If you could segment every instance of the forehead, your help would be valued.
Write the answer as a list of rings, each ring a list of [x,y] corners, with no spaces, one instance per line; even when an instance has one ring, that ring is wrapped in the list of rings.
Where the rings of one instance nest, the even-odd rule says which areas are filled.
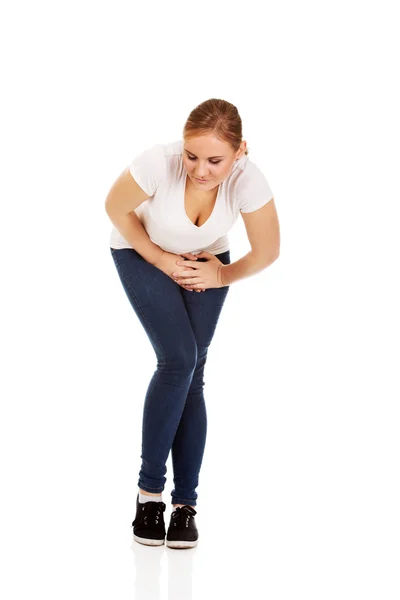
[[[195,155],[198,157],[211,158],[228,156],[231,152],[229,144],[211,135],[205,135],[203,136],[198,136],[187,139],[184,143],[184,149],[190,153]]]

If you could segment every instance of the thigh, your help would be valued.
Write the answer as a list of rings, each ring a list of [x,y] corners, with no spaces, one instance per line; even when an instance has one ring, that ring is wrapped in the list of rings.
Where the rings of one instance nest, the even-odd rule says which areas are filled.
[[[221,288],[208,288],[205,292],[199,293],[192,291],[188,291],[180,287],[183,297],[187,312],[196,340],[197,346],[208,347],[214,335],[217,323],[229,290],[229,286],[225,286]],[[230,252],[229,251],[216,255],[219,260],[224,264],[230,264]]]
[[[148,262],[132,248],[116,249],[110,248],[113,259],[126,294],[131,304],[146,332],[159,360],[175,358],[184,359],[190,362],[196,359],[196,342],[182,293],[182,288],[158,268]],[[206,293],[186,292],[197,296],[206,295]]]

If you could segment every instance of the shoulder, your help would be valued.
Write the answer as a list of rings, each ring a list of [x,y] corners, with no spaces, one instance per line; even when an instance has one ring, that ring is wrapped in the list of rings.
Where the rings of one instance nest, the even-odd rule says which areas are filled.
[[[166,179],[171,183],[178,181],[182,177],[183,171],[183,162],[182,158],[184,141],[182,140],[175,140],[175,141],[164,143],[158,145],[159,160],[162,161]]]
[[[182,156],[183,150],[183,140],[177,140],[163,144],[162,145],[166,157],[174,157],[174,156],[178,157]]]
[[[273,193],[264,172],[255,162],[245,155],[244,159],[238,166],[238,175],[236,179],[236,197],[239,205],[239,209],[243,212],[251,212],[257,209],[269,200],[273,198]]]
[[[163,160],[176,156],[178,157],[182,155],[183,149],[183,141],[176,140],[178,141],[163,143],[158,143],[148,146],[139,153],[137,153],[136,157],[151,159],[152,158]]]
[[[150,196],[154,195],[164,181],[168,182],[176,176],[177,170],[177,166],[181,161],[176,161],[174,157],[180,157],[182,151],[177,141],[168,143],[158,143],[150,145],[136,155],[131,162],[129,166],[130,173],[140,186]]]
[[[181,140],[175,140],[175,141],[164,143],[160,143],[153,146],[149,151],[159,163],[161,163],[167,175],[173,176],[174,174],[178,172],[182,165],[183,141]]]
[[[183,141],[177,140],[176,141],[164,143],[158,143],[148,146],[140,152],[136,154],[131,163],[131,172],[135,169],[140,169],[153,170],[158,177],[167,177],[173,174],[175,170],[174,167],[181,162],[183,147]]]
[[[238,162],[237,168],[239,176],[237,179],[238,184],[242,186],[242,187],[250,183],[255,182],[265,177],[263,172],[256,163],[251,160],[248,155],[244,155]]]

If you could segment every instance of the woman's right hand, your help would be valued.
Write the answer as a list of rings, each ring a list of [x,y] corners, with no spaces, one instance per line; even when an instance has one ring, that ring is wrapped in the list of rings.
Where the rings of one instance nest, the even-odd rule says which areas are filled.
[[[168,276],[175,281],[177,277],[173,277],[172,273],[178,272],[178,273],[182,270],[187,270],[189,267],[178,266],[176,263],[179,258],[186,258],[190,260],[197,260],[197,256],[190,253],[180,254],[176,254],[165,251],[163,253],[154,265],[162,271]],[[177,284],[189,291],[204,292],[206,289],[192,289],[190,285],[189,286],[181,284]]]

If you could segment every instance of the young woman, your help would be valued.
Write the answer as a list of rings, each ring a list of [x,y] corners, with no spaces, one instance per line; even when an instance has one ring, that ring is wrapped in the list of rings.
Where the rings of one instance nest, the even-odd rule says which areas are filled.
[[[203,376],[208,350],[231,283],[265,269],[278,257],[280,241],[279,226],[273,194],[263,173],[248,157],[246,142],[242,140],[242,123],[236,107],[222,99],[209,99],[191,111],[183,129],[183,139],[153,146],[139,154],[112,185],[105,202],[106,211],[114,226],[110,240],[111,254],[124,290],[153,347],[157,360],[157,367],[147,389],[143,410],[141,468],[139,474],[136,516],[132,524],[135,541],[149,545],[162,545],[165,539],[168,547],[187,548],[197,545],[198,533],[195,521],[199,474],[205,446],[207,423]],[[252,251],[231,265],[228,234],[240,214],[243,219]],[[167,535],[163,516],[166,506],[162,499],[165,482],[166,464],[170,451],[172,456],[174,489],[171,493],[173,509]]]

